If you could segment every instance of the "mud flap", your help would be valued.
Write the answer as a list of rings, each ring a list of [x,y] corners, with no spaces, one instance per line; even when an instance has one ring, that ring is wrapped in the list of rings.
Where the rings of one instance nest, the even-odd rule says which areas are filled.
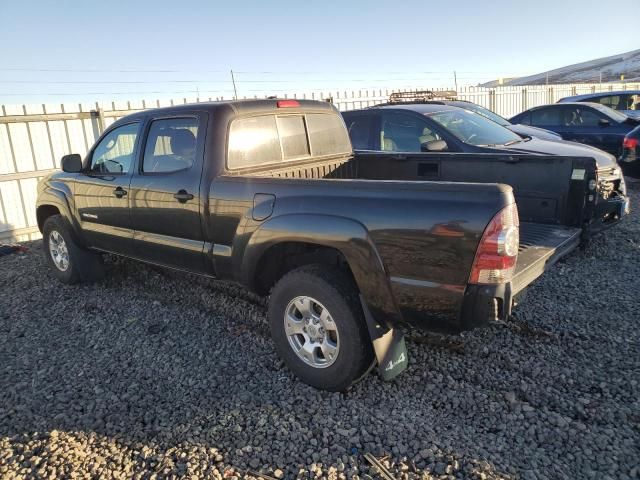
[[[395,328],[386,328],[376,321],[373,317],[361,295],[360,297],[361,303],[376,357],[380,377],[384,381],[389,381],[395,378],[407,368],[408,364],[408,355],[403,333]]]

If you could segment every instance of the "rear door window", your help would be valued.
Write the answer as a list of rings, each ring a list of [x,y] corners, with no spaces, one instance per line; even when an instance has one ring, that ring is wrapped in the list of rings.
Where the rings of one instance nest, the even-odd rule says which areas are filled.
[[[536,126],[560,126],[563,124],[562,119],[562,113],[561,108],[557,107],[551,107],[547,108],[542,108],[531,111],[531,125]]]
[[[374,118],[373,115],[348,115],[345,119],[346,124],[353,148],[363,150],[372,149],[373,147],[370,143],[370,135]]]
[[[531,125],[531,115],[528,111],[527,113],[524,113],[519,116],[518,117],[515,122],[511,123],[515,123],[523,125]]]
[[[172,118],[152,121],[148,134],[143,161],[143,173],[168,173],[190,169],[193,165],[195,160],[198,131],[198,120],[194,118]]]
[[[609,107],[615,110],[626,110],[626,103],[627,95],[607,95],[609,96],[604,96],[589,100]]]

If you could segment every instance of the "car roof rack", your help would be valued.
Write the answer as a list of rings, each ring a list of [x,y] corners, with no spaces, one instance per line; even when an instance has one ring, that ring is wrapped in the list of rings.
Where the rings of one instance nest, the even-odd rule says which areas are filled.
[[[436,100],[457,100],[457,92],[454,90],[444,90],[440,91],[428,90],[396,92],[390,94],[388,104],[401,103],[415,103],[426,102]]]

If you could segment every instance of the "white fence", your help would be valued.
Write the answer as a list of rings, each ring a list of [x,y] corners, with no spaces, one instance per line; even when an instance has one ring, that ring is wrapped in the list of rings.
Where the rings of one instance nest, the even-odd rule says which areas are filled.
[[[172,100],[134,101],[87,104],[27,105],[14,105],[2,106],[0,110],[0,241],[33,239],[39,237],[35,213],[36,188],[39,178],[59,167],[59,159],[66,153],[79,153],[84,156],[104,128],[122,116],[144,109],[183,103],[217,100],[222,98],[184,98]],[[555,102],[565,96],[611,90],[638,89],[640,84],[577,84],[573,85],[546,85],[519,87],[499,87],[495,88],[465,87],[458,89],[458,97],[484,106],[507,118],[531,107]],[[351,110],[371,106],[386,100],[392,91],[385,89],[370,90],[320,91],[290,94],[289,98],[325,99],[330,98],[340,110]]]

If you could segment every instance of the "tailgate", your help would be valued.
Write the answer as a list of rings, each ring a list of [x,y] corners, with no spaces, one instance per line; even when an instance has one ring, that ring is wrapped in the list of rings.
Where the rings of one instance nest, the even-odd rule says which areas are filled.
[[[549,267],[565,255],[577,247],[580,242],[581,229],[576,227],[569,227],[536,223],[522,222],[520,226],[520,244],[516,268],[512,282],[512,294],[516,294],[541,275]]]

